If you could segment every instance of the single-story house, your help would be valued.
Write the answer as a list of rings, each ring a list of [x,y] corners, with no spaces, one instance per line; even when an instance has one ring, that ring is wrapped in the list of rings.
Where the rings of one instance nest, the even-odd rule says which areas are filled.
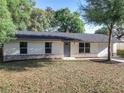
[[[4,45],[3,48],[3,57],[4,61],[20,60],[31,59],[50,58],[66,58],[64,57],[72,58],[95,57],[106,57],[108,52],[107,44],[108,40],[108,36],[104,35],[96,34],[92,34],[74,33],[70,33],[52,32],[41,32],[23,31],[17,31],[16,35],[16,39],[12,40]],[[115,38],[113,38],[113,42],[112,49],[113,54],[116,54],[117,50],[117,44],[118,40]]]

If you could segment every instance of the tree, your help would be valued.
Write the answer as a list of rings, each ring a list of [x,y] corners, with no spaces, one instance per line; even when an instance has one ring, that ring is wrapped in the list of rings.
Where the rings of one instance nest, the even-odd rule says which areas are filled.
[[[16,29],[19,30],[26,30],[29,23],[30,13],[31,15],[32,7],[34,6],[34,2],[30,0],[7,0],[7,4],[9,11],[11,14],[12,19],[14,24],[16,25]]]
[[[118,39],[120,40],[121,37],[124,36],[124,26],[122,24],[118,26],[115,26],[113,32],[113,36],[114,36]]]
[[[83,16],[86,20],[86,21],[100,25],[105,25],[107,28],[109,32],[108,47],[108,61],[112,60],[111,59],[112,54],[111,50],[112,51],[111,45],[112,47],[112,33],[114,32],[112,32],[115,25],[117,25],[119,23],[123,22],[124,18],[124,0],[85,0],[87,1],[87,5],[85,6],[81,6],[81,10],[85,11],[84,12]]]
[[[15,25],[14,25],[10,16],[10,14],[7,7],[7,3],[6,0],[0,0],[0,44],[3,44],[8,41],[13,37],[14,37],[15,31]]]
[[[55,27],[56,27],[56,23],[55,12],[51,7],[47,7],[45,11],[46,11],[46,16],[50,25],[50,28]]]
[[[33,10],[31,14],[30,23],[29,27],[28,28],[29,30],[34,31],[43,31],[49,28],[50,26],[49,21],[47,17],[47,12],[41,9],[36,8],[36,9]]]
[[[95,31],[95,34],[101,34],[108,35],[108,29],[105,27],[103,27]]]
[[[67,8],[63,9],[61,9],[57,11],[56,10],[55,17],[57,21],[56,24],[57,22],[56,26],[57,24],[60,28],[59,31],[62,32],[67,32],[78,33],[82,33],[84,30],[84,26],[83,22],[80,18],[80,14],[78,13],[71,13],[71,11]]]
[[[85,31],[84,28],[84,24],[82,20],[80,18],[80,14],[76,12],[75,12],[71,15],[73,16],[71,20],[70,19],[71,22],[70,27],[71,25],[70,32],[75,33],[81,33]]]
[[[124,27],[120,25],[118,26],[114,26],[112,36],[118,38],[116,39],[120,39],[123,35],[124,37]],[[95,31],[95,34],[101,34],[108,35],[109,31],[108,31],[107,27],[103,27]]]
[[[30,25],[28,27],[29,30],[36,31],[51,31],[52,28],[52,30],[54,29],[58,29],[59,32],[71,32],[76,33],[80,32],[80,33],[84,31],[84,26],[83,22],[80,18],[80,14],[76,12],[72,13],[71,13],[69,9],[61,9],[57,11],[55,11],[51,8],[49,7],[45,10],[39,9],[37,8],[33,9],[32,13],[31,14],[30,21]]]

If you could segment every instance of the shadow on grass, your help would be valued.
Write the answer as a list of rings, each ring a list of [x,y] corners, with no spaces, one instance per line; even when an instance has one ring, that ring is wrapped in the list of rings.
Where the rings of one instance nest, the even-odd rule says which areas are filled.
[[[98,63],[111,64],[119,64],[119,62],[113,61],[109,61],[106,59],[94,59],[90,60],[90,61]]]
[[[52,64],[54,62],[50,59],[45,60],[47,59],[42,59],[40,60],[32,60],[18,61],[8,62],[4,62],[0,63],[0,70],[13,71],[21,72],[22,71],[26,71],[28,67],[29,68],[32,68],[45,67]]]

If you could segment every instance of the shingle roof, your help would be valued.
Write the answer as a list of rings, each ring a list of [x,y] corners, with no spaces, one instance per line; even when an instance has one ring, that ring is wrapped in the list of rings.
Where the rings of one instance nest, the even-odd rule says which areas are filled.
[[[39,32],[25,31],[17,31],[16,33],[16,37],[19,39],[44,39],[59,40],[76,40],[86,42],[98,42],[101,43],[99,42],[105,43],[103,42],[108,42],[108,36],[100,34],[90,34],[76,33],[68,33],[54,32]],[[113,38],[113,42],[121,42],[115,38]]]

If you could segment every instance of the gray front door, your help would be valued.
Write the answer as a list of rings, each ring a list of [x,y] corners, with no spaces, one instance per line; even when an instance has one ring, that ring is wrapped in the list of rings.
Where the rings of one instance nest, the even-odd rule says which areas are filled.
[[[65,42],[64,45],[64,57],[70,57],[70,42]]]

